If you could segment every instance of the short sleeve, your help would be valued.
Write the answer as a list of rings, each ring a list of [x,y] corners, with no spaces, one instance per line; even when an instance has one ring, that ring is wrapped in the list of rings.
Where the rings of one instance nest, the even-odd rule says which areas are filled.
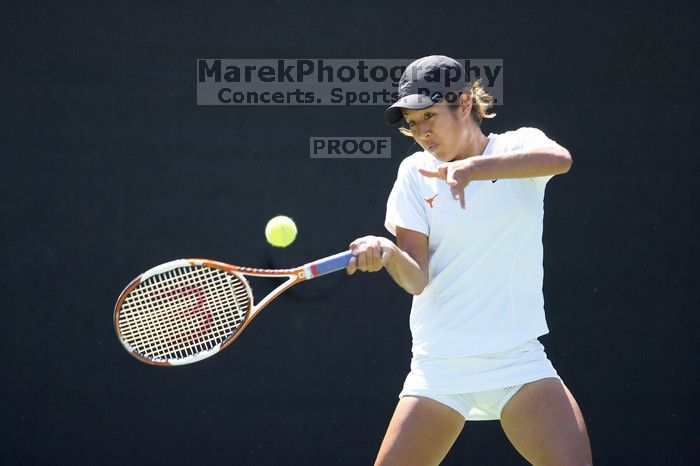
[[[409,157],[400,164],[398,175],[387,201],[387,207],[385,221],[385,228],[395,236],[397,226],[423,233],[429,235],[429,226],[426,212],[423,204],[419,187],[416,179],[417,169],[410,161]]]
[[[548,147],[557,145],[557,143],[546,136],[544,132],[536,128],[524,127],[518,130],[518,135],[521,142],[521,150],[533,149],[537,148]],[[544,194],[547,182],[554,176],[552,175],[532,178],[538,189],[538,191]]]

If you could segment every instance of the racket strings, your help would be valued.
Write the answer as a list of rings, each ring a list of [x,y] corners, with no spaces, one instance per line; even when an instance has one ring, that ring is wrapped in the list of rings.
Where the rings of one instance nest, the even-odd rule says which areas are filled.
[[[118,320],[119,332],[123,340],[137,353],[153,361],[161,361],[187,358],[212,349],[235,334],[245,320],[252,301],[248,287],[240,277],[215,268],[199,266],[189,266],[177,268],[149,278],[131,290],[122,305]]]

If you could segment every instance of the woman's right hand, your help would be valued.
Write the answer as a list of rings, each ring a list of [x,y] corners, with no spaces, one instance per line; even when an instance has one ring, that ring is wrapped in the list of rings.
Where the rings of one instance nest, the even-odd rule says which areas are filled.
[[[353,253],[353,255],[346,269],[348,274],[353,274],[358,270],[365,272],[375,272],[381,270],[389,261],[396,250],[396,246],[390,239],[370,235],[356,239],[349,246]]]
[[[358,270],[366,272],[374,272],[385,268],[394,281],[411,295],[420,295],[428,283],[428,238],[425,234],[411,230],[397,227],[397,244],[384,237],[367,236],[356,239],[349,245],[354,257],[350,260],[346,269],[348,274],[353,274]]]

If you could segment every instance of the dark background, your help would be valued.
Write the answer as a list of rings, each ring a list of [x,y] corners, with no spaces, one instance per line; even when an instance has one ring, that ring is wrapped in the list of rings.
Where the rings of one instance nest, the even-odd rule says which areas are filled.
[[[292,106],[196,107],[196,58],[415,58],[436,52],[460,58],[501,58],[504,62],[504,105],[497,107],[498,118],[484,124],[485,133],[535,125],[572,151],[573,170],[548,184],[545,223],[547,311],[551,334],[542,338],[549,355],[584,409],[597,464],[692,464],[697,457],[697,369],[694,315],[697,311],[697,137],[690,132],[697,126],[697,7],[688,4],[543,2],[398,2],[394,4],[261,1],[253,2],[132,2],[3,2],[0,11],[0,142],[1,287],[0,464],[120,464],[359,465],[372,463],[409,365],[410,341],[407,322],[410,299],[383,273],[347,278],[341,273],[299,286],[265,310],[230,349],[202,363],[174,369],[146,366],[126,355],[114,335],[111,322],[115,297],[131,278],[153,265],[179,257],[208,257],[242,265],[288,267],[339,251],[360,234],[382,234],[385,201],[401,159],[415,150],[411,142],[383,123],[383,107]],[[443,464],[524,465],[495,423],[470,423]],[[310,136],[392,136],[392,158],[380,160],[321,160],[309,158]],[[276,252],[263,241],[266,219],[281,213],[294,217],[301,231],[295,244]]]

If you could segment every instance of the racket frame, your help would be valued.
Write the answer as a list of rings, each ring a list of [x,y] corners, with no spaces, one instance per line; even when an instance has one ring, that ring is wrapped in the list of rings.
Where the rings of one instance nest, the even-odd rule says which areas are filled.
[[[124,348],[135,358],[142,362],[152,365],[163,366],[176,366],[190,364],[210,357],[224,349],[232,343],[264,308],[286,290],[300,282],[312,279],[345,268],[352,255],[352,251],[345,251],[340,253],[317,260],[299,267],[288,269],[266,269],[238,266],[207,259],[179,259],[161,264],[150,269],[133,279],[121,293],[116,302],[113,317],[115,331],[119,340]],[[244,285],[250,299],[249,308],[240,326],[226,339],[212,348],[187,357],[162,360],[153,360],[144,356],[134,349],[122,336],[120,330],[119,317],[123,303],[132,291],[143,282],[152,277],[163,274],[178,268],[195,266],[215,268],[237,276]],[[274,278],[288,278],[263,298],[259,303],[255,303],[254,295],[246,276]]]

